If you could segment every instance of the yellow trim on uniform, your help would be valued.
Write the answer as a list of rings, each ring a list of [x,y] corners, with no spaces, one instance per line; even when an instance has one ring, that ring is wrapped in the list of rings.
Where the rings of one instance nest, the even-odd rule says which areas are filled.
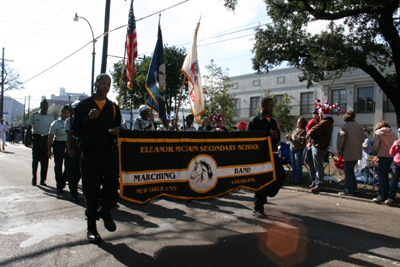
[[[100,110],[101,112],[103,108],[106,103],[106,101],[99,101],[95,99],[94,98],[95,103],[96,103]]]

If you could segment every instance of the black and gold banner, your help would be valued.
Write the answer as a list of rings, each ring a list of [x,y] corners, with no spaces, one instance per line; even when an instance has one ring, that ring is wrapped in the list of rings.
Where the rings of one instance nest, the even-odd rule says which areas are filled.
[[[150,200],[163,196],[184,199],[201,199],[210,198],[224,194],[239,188],[244,188],[256,191],[266,186],[276,180],[270,139],[264,132],[178,132],[156,131],[131,131],[125,130],[120,133],[119,141],[120,173],[120,194],[123,199],[142,204]]]

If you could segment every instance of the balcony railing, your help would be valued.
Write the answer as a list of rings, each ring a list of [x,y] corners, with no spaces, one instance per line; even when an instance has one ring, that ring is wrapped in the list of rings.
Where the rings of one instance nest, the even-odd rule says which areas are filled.
[[[367,102],[365,103],[354,103],[354,109],[355,113],[374,113],[375,111],[375,102]]]
[[[395,112],[394,106],[393,105],[391,101],[384,101],[383,104],[383,111],[386,112]]]
[[[309,107],[301,109],[301,107],[300,105],[291,105],[292,109],[291,108],[291,113],[290,115],[294,116],[298,116],[303,115],[307,117],[311,117],[313,109],[314,109],[314,105],[308,105]],[[255,116],[255,110],[251,110],[250,108],[244,108],[240,109],[235,109],[233,115],[234,119],[246,118],[250,118]],[[301,114],[301,110],[304,112],[307,110],[309,110],[311,111],[307,113],[302,113]]]

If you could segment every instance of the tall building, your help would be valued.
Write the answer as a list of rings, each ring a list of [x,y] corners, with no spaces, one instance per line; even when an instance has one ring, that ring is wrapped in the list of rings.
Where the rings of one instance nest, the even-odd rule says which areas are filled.
[[[47,99],[49,105],[61,105],[68,104],[71,102],[73,102],[78,99],[81,100],[85,99],[89,97],[86,93],[78,94],[80,93],[67,93],[65,89],[66,88],[60,88],[59,95],[57,96],[53,94],[51,94],[50,99]],[[44,97],[46,96],[42,96],[42,99],[46,98]]]
[[[6,122],[10,125],[14,125],[16,121],[16,116],[24,113],[24,105],[16,100],[10,97],[4,96],[3,114],[3,118],[5,122]]]

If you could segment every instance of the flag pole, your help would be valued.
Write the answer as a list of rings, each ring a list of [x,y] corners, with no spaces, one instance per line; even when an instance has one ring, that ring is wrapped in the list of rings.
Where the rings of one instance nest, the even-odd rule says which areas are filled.
[[[178,107],[176,113],[177,117],[176,118],[176,123],[177,125],[179,111],[182,98],[182,94],[183,94],[184,87],[186,80],[186,75],[184,75],[184,78],[182,86],[179,100]]]
[[[118,100],[118,106],[120,106],[121,99],[122,93],[123,76],[124,75],[125,67],[126,51],[126,44],[125,42],[124,56],[122,69],[120,81],[120,88]]]

